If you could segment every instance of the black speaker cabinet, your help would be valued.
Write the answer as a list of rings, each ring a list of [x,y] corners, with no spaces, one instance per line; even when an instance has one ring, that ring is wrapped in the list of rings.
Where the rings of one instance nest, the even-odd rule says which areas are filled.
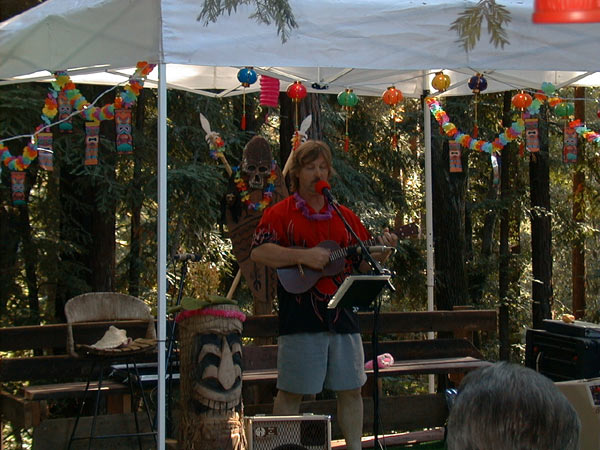
[[[331,450],[331,426],[330,417],[325,415],[314,415],[308,414],[295,416],[254,416],[245,418],[246,426],[246,435],[249,450]]]
[[[545,330],[528,329],[526,333],[526,366],[531,368],[546,376],[554,381],[561,381],[600,377],[600,339],[552,333]]]

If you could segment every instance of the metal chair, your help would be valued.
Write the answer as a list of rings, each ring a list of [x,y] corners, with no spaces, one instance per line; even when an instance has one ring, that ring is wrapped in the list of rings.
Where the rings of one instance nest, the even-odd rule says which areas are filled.
[[[67,350],[71,356],[90,360],[90,369],[82,402],[69,440],[68,449],[70,449],[74,440],[89,439],[88,448],[91,449],[92,441],[96,439],[137,437],[140,450],[142,449],[142,437],[152,435],[156,443],[156,433],[144,389],[142,385],[137,366],[140,356],[149,352],[156,351],[156,333],[154,319],[149,307],[138,298],[124,294],[109,292],[95,292],[77,296],[69,300],[64,307],[67,320]],[[96,420],[98,415],[104,376],[113,364],[122,364],[126,369],[125,379],[128,383],[131,399],[131,408],[134,414],[136,432],[124,434],[96,435]],[[129,332],[133,321],[147,321],[145,336],[130,339],[128,343],[114,348],[97,348],[93,342],[80,342],[77,333],[77,325],[93,322],[107,322],[107,329],[112,325]],[[90,382],[97,373],[98,383],[95,395],[94,412],[89,436],[75,436],[90,390]],[[141,431],[135,399],[134,384],[137,386],[151,431],[146,433]]]

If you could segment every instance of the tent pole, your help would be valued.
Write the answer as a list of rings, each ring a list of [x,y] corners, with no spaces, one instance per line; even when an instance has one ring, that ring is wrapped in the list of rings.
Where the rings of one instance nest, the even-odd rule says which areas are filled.
[[[167,133],[166,122],[167,114],[166,63],[160,63],[158,67],[158,149],[158,223],[157,227],[158,239],[158,249],[157,272],[158,296],[157,314],[158,320],[158,366],[157,415],[158,419],[157,428],[157,450],[164,450],[166,437],[165,432],[165,412],[166,394],[165,390],[166,362],[165,344],[166,340],[166,274],[167,216]]]
[[[424,89],[422,99],[424,123],[425,164],[425,186],[426,220],[426,240],[427,262],[427,311],[434,311],[434,256],[433,233],[433,225],[432,186],[432,171],[431,148],[431,114],[428,106],[425,100],[429,92]],[[429,392],[434,394],[435,388],[435,382],[434,375],[429,375]],[[434,339],[434,332],[427,332],[427,339]],[[426,76],[424,76],[423,85],[426,86]]]

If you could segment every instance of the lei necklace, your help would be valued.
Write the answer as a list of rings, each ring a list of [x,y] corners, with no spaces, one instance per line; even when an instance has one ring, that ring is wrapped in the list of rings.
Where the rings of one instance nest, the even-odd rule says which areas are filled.
[[[246,184],[241,175],[241,172],[237,166],[233,168],[235,174],[234,179],[237,188],[240,193],[241,200],[246,204],[248,209],[260,212],[264,210],[271,203],[274,190],[275,190],[275,182],[277,178],[276,171],[276,163],[273,159],[271,167],[271,172],[267,181],[268,184],[263,192],[263,197],[261,201],[253,203],[250,200],[250,195]]]
[[[296,207],[302,212],[303,216],[312,221],[319,221],[328,220],[332,218],[333,207],[325,200],[327,203],[327,211],[323,213],[311,213],[308,208],[306,201],[295,191],[294,198],[296,203]]]

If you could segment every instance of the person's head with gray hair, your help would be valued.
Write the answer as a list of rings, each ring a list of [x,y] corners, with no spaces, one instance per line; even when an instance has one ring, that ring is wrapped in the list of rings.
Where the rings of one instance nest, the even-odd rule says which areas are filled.
[[[458,394],[449,414],[447,429],[447,450],[578,450],[580,424],[577,414],[572,406],[551,380],[529,368],[505,362],[500,362],[468,374],[462,382]]]

